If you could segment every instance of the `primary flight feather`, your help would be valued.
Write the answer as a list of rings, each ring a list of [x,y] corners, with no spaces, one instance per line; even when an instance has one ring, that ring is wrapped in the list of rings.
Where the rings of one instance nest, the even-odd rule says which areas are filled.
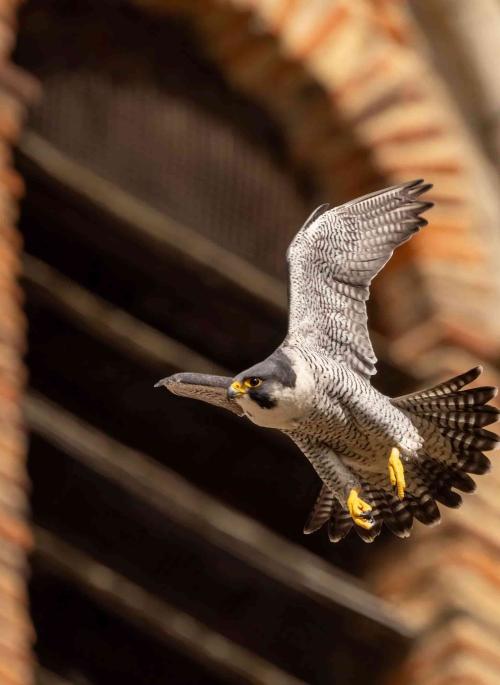
[[[284,341],[268,358],[233,378],[190,373],[178,373],[157,383],[174,393],[219,405],[262,426],[281,430],[293,440],[313,465],[323,484],[304,532],[311,533],[327,523],[330,540],[340,541],[352,527],[368,543],[379,534],[383,523],[396,535],[407,538],[415,518],[425,524],[438,523],[440,516],[436,501],[451,507],[460,506],[461,498],[456,489],[470,493],[476,486],[469,474],[484,474],[490,466],[482,451],[496,449],[499,437],[483,427],[498,420],[499,410],[487,404],[497,391],[491,387],[463,389],[481,374],[480,366],[433,388],[400,398],[388,398],[373,387],[369,379],[375,372],[376,359],[368,333],[366,304],[372,279],[388,261],[395,249],[428,223],[420,215],[433,205],[419,199],[431,186],[418,180],[376,192],[331,209],[326,204],[318,208],[300,229],[287,251],[290,299],[288,332]]]

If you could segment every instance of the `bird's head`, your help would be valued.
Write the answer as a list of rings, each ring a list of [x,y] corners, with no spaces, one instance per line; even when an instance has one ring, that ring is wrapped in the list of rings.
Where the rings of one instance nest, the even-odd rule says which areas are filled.
[[[271,409],[277,406],[287,389],[295,388],[296,375],[288,358],[281,350],[277,350],[270,357],[235,376],[228,390],[228,398],[242,404],[254,403],[262,409]]]

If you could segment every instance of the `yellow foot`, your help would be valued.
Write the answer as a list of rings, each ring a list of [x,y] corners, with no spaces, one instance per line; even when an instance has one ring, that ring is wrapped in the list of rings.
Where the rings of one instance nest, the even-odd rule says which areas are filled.
[[[392,448],[388,463],[388,468],[390,481],[393,486],[396,486],[399,499],[403,499],[405,494],[405,487],[406,487],[404,470],[402,462],[400,458],[400,453],[397,447]]]
[[[358,492],[356,489],[352,489],[347,500],[348,510],[355,524],[365,529],[369,529],[373,526],[374,522],[369,512],[371,512],[372,508],[369,504],[365,502],[358,496]]]

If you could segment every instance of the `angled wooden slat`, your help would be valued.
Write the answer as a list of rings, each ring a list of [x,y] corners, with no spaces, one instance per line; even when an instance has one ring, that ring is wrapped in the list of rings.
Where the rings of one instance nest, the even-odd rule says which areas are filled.
[[[36,667],[36,679],[35,681],[36,685],[75,685],[75,683],[71,681],[61,677],[51,671],[40,666]]]
[[[30,393],[25,404],[26,418],[33,431],[103,478],[117,485],[158,513],[242,561],[246,564],[292,590],[311,597],[320,604],[336,611],[355,613],[377,629],[382,637],[396,637],[404,642],[413,636],[411,629],[396,617],[392,608],[363,589],[345,574],[335,570],[321,559],[301,548],[288,542],[248,517],[228,507],[191,485],[173,472],[161,466],[149,457],[114,440],[35,393]]]
[[[64,542],[47,530],[36,528],[36,552],[42,562],[54,572],[80,587],[88,595],[126,620],[151,633],[157,638],[168,643],[173,643],[182,651],[210,669],[253,685],[301,685],[301,681],[206,626],[190,615],[161,600],[81,551]]]
[[[170,337],[163,334],[80,286],[37,258],[25,254],[23,261],[25,282],[44,303],[62,314],[94,337],[149,365],[159,366],[164,365],[178,369],[189,368],[199,372],[226,375],[232,375],[229,371]]]
[[[226,282],[265,303],[283,311],[287,307],[286,287],[280,280],[266,274],[244,259],[216,244],[190,228],[174,221],[109,181],[99,176],[71,159],[46,140],[32,131],[26,131],[19,146],[21,154],[30,165],[40,173],[48,176],[69,190],[74,192],[121,223],[135,241],[152,246],[161,253],[175,254],[187,258],[198,267],[223,277]]]

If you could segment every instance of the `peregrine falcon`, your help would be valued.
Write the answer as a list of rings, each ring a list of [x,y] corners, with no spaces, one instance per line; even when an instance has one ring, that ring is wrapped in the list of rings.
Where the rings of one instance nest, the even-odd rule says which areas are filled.
[[[483,452],[498,447],[498,436],[483,427],[498,420],[499,410],[487,404],[496,395],[496,387],[464,388],[481,374],[480,366],[427,390],[396,398],[387,397],[373,387],[370,380],[375,371],[376,359],[368,333],[366,304],[372,279],[389,260],[394,250],[428,222],[420,216],[433,205],[419,199],[432,185],[416,180],[379,191],[337,207],[321,206],[307,219],[287,250],[289,274],[289,320],[287,334],[282,344],[266,359],[232,378],[181,372],[157,382],[175,394],[202,400],[225,408],[263,427],[277,429],[288,435],[310,461],[322,482],[320,493],[303,532],[311,533],[327,523],[329,539],[337,543],[352,527],[365,542],[372,542],[384,525],[398,537],[409,536],[414,518],[429,526],[441,520],[437,502],[453,508],[461,505],[461,496],[455,491],[472,492],[476,486],[469,474],[484,474],[491,464]]]

